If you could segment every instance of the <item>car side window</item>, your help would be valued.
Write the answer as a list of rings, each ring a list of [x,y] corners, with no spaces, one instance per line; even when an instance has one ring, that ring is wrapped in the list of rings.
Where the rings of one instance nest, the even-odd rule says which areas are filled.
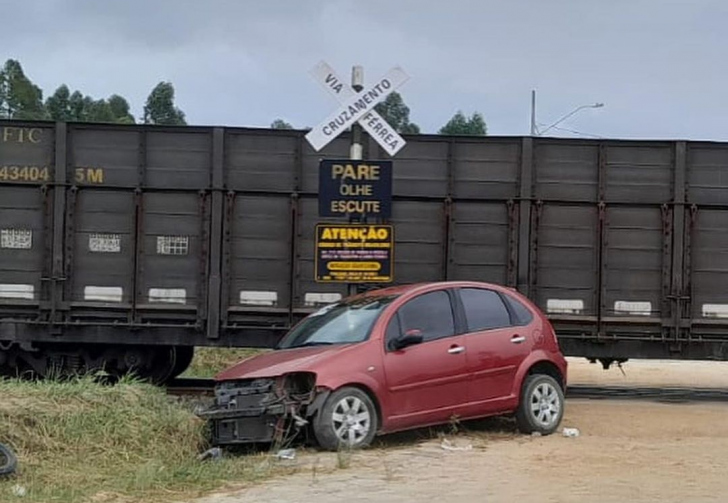
[[[520,326],[527,325],[533,320],[533,316],[530,310],[524,306],[521,302],[509,295],[504,295],[504,297],[515,317],[514,324]]]
[[[385,340],[388,348],[390,346],[391,342],[398,339],[402,334],[401,330],[401,326],[399,320],[399,316],[396,312],[391,319],[387,327],[385,335]]]
[[[498,293],[492,290],[472,288],[465,288],[460,290],[460,297],[462,301],[469,332],[474,332],[511,326],[511,319],[509,311]]]
[[[410,330],[420,330],[424,342],[451,336],[455,334],[455,328],[454,317],[450,297],[446,291],[436,291],[421,295],[405,303],[398,311],[398,315],[401,333],[405,334]]]

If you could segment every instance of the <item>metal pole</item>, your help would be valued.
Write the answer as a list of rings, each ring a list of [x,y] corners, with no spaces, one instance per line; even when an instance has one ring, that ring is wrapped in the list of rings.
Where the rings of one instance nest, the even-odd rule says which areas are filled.
[[[531,136],[536,136],[536,110],[535,112],[536,104],[536,91],[532,89],[531,96],[531,127],[530,132]]]
[[[362,137],[363,133],[362,126],[357,122],[352,125],[352,141],[350,149],[350,160],[363,160],[363,155]],[[355,92],[360,92],[363,88],[363,66],[354,66],[352,69],[352,87]],[[348,283],[348,295],[355,295],[357,292],[357,285],[353,283]],[[348,220],[351,222],[351,218]]]
[[[363,153],[362,150],[362,126],[357,122],[352,125],[352,142],[350,150],[350,156],[351,160],[362,160]],[[363,67],[359,66],[354,66],[352,70],[352,87],[358,94],[363,88]]]

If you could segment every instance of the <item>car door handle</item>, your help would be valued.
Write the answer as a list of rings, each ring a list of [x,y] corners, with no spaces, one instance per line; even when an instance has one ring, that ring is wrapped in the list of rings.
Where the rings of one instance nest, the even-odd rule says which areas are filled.
[[[523,336],[514,335],[511,339],[511,342],[515,344],[519,344],[523,342],[525,342],[526,338]]]
[[[461,346],[453,346],[448,349],[448,353],[451,354],[457,354],[461,353],[465,351],[465,348]]]

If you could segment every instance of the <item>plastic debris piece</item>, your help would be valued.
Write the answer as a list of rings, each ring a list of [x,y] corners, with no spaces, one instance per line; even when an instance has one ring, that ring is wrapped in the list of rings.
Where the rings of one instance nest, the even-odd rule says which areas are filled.
[[[533,432],[532,432],[531,436],[534,437],[540,437],[542,436],[541,432],[535,431]]]
[[[282,449],[281,451],[280,449],[276,455],[277,459],[290,460],[294,460],[296,456],[296,450],[294,449]]]
[[[294,413],[293,416],[296,426],[300,428],[307,425],[309,422],[305,419]]]
[[[207,459],[218,460],[222,458],[222,450],[218,447],[214,447],[204,452],[198,456],[198,461],[203,461]]]
[[[473,449],[472,444],[469,443],[465,445],[461,446],[454,445],[451,441],[447,439],[443,439],[441,444],[441,448],[448,451],[468,451]]]
[[[579,437],[580,433],[578,429],[576,428],[563,428],[562,433],[564,437],[571,438],[575,438]]]
[[[25,487],[21,485],[17,484],[12,487],[12,494],[17,497],[23,497],[26,495],[27,491]]]

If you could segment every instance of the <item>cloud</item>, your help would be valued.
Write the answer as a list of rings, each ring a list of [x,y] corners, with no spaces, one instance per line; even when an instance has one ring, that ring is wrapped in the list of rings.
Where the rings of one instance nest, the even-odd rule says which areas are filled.
[[[603,136],[728,139],[722,111],[728,71],[720,64],[727,41],[728,4],[719,1],[577,0],[527,1],[438,1],[268,0],[264,2],[225,0],[129,0],[122,2],[101,2],[93,0],[50,0],[35,3],[0,0],[0,12],[12,13],[12,25],[23,29],[0,30],[0,46],[5,56],[20,59],[27,73],[49,94],[62,82],[98,97],[118,93],[128,97],[138,115],[151,88],[161,80],[171,80],[189,120],[196,123],[265,126],[280,116],[300,127],[314,125],[337,106],[307,73],[322,58],[348,77],[352,65],[363,64],[367,81],[373,80],[398,63],[413,77],[401,90],[414,121],[433,133],[457,110],[483,112],[491,134],[527,134],[531,89],[538,89],[538,120],[547,124],[580,105],[597,101],[607,103],[603,109],[582,111],[563,126]]]

